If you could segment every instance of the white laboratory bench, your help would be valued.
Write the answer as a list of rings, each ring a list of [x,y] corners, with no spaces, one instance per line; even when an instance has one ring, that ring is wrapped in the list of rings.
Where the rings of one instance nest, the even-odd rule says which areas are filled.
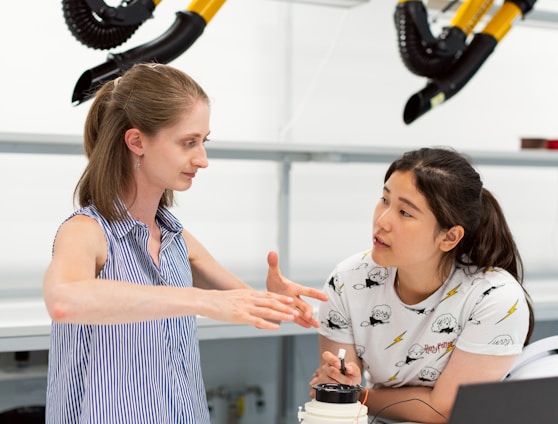
[[[41,297],[9,297],[3,296],[0,300],[0,352],[7,352],[41,350],[48,350],[51,321]],[[313,329],[307,329],[292,323],[283,323],[280,329],[275,331],[262,330],[251,326],[226,323],[203,317],[198,317],[199,336],[200,340],[230,339],[252,337],[281,336],[304,334],[309,334],[316,331]],[[558,320],[558,278],[533,281],[526,283],[535,305],[535,315],[536,321],[551,321]]]

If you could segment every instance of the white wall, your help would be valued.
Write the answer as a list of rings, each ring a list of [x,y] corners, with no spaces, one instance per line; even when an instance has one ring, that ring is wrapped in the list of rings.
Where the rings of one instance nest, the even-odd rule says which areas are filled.
[[[558,31],[519,25],[512,29],[471,82],[453,98],[407,127],[401,119],[405,101],[424,86],[426,81],[410,74],[399,59],[392,16],[397,1],[371,0],[368,4],[347,10],[305,5],[292,5],[272,0],[229,0],[193,47],[172,63],[195,77],[212,97],[212,138],[217,140],[417,147],[427,145],[450,145],[462,150],[518,150],[520,136],[558,138],[555,97],[558,91]],[[59,1],[4,1],[0,35],[3,64],[0,74],[0,132],[80,134],[89,103],[74,107],[70,103],[73,86],[83,71],[104,62],[107,52],[94,51],[76,42],[66,28]],[[177,213],[187,227],[203,241],[220,261],[251,283],[261,284],[265,275],[265,253],[277,247],[277,167],[271,162],[213,160],[188,192],[179,195]],[[369,247],[372,209],[379,195],[385,165],[359,164],[294,164],[292,172],[291,279],[320,285],[336,262],[355,250]],[[83,157],[0,154],[0,223],[3,227],[0,260],[0,288],[40,290],[40,279],[50,255],[51,243],[58,225],[72,210],[72,191],[84,165]],[[553,169],[482,167],[481,172],[487,185],[501,201],[524,257],[528,273],[558,272],[558,202],[556,191],[558,172]],[[155,18],[144,25],[126,45],[111,51],[121,52],[155,38],[171,25],[175,13],[189,3],[165,1],[155,10]],[[246,378],[215,367],[217,361],[208,352],[204,372],[209,388]],[[296,353],[305,360],[296,389],[298,402],[306,401],[306,384],[316,359],[313,338],[306,350]],[[274,374],[260,366],[247,381],[264,384],[271,403],[275,401]],[[204,343],[207,352],[229,351],[230,346]],[[277,365],[278,357],[269,356],[269,363]],[[229,359],[242,360],[242,352]],[[540,5],[554,0],[538,0]]]
[[[516,24],[470,83],[456,96],[408,126],[402,122],[402,108],[409,97],[425,85],[425,80],[409,73],[399,58],[393,22],[394,1],[373,0],[362,6],[346,9],[288,3],[274,0],[231,0],[224,5],[195,45],[172,63],[196,77],[212,97],[212,138],[218,140],[394,146],[450,145],[463,150],[518,150],[521,136],[554,137],[558,135],[554,97],[558,90],[558,56],[553,49],[558,43],[558,31]],[[7,2],[0,31],[4,61],[0,82],[0,132],[25,132],[55,134],[80,134],[90,102],[76,107],[71,105],[71,93],[80,73],[105,61],[107,52],[88,49],[73,38],[62,19],[61,2]],[[179,196],[178,216],[222,261],[250,282],[259,283],[265,274],[265,252],[277,248],[277,169],[274,163],[213,160],[190,191]],[[352,251],[369,246],[370,218],[379,190],[385,165],[351,165],[297,164],[293,166],[291,276],[304,281],[321,282],[335,262]],[[37,285],[50,253],[50,246],[57,226],[72,210],[71,193],[84,165],[81,157],[2,154],[0,158],[0,198],[11,207],[0,208],[0,221],[8,224],[4,238],[11,248],[5,250],[0,264],[1,284],[10,286]],[[558,176],[555,170],[484,168],[485,183],[501,199],[531,272],[556,270],[558,208],[554,188]],[[125,45],[110,51],[120,53],[163,34],[187,3],[166,1],[156,8],[155,15]],[[538,0],[541,5],[556,0]]]
[[[349,9],[296,4],[289,7],[285,2],[273,0],[229,0],[221,9],[195,45],[172,63],[199,79],[213,98],[213,137],[224,140],[274,141],[279,139],[280,126],[286,122],[284,101],[292,96],[291,111],[296,114],[291,136],[292,141],[315,143],[388,144],[415,146],[426,143],[449,144],[477,149],[516,149],[521,135],[551,136],[558,132],[553,99],[558,87],[557,79],[558,61],[554,46],[558,45],[558,31],[515,25],[472,81],[455,97],[409,126],[402,122],[402,109],[408,98],[425,85],[425,80],[409,73],[399,59],[393,17],[396,1],[372,0],[364,5]],[[5,4],[1,29],[3,64],[0,92],[2,96],[0,131],[14,131],[79,134],[88,105],[73,107],[70,103],[73,86],[82,72],[105,61],[107,52],[88,49],[73,38],[63,20],[60,1],[11,1]],[[153,39],[164,32],[174,20],[174,12],[184,9],[189,2],[172,2],[168,0],[156,8],[154,16],[124,45],[110,51],[121,52]],[[288,78],[284,71],[292,63],[292,77]],[[554,0],[538,0],[541,6]],[[294,92],[285,93],[290,84]]]

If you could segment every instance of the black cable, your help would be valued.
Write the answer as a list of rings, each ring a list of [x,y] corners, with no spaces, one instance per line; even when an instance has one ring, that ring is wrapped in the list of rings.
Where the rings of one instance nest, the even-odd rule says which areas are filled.
[[[451,0],[446,6],[442,8],[442,13],[444,13],[450,10],[458,1],[459,0]]]
[[[412,399],[408,399],[395,402],[386,406],[382,408],[375,414],[374,419],[368,424],[373,424],[378,418],[379,415],[387,409],[393,406],[404,403],[412,401],[418,401],[429,407],[434,412],[439,415],[447,421],[449,418],[445,416],[445,415],[438,411],[436,409],[426,402],[420,399],[416,398],[410,398]]]

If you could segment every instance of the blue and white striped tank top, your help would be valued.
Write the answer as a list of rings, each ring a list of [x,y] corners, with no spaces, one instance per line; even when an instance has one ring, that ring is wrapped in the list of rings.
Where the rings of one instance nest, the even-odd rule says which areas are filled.
[[[46,420],[47,424],[88,423],[132,424],[137,423],[208,424],[210,420],[201,370],[198,338],[195,315],[183,317],[115,325],[85,325],[52,323],[49,357]],[[94,206],[89,206],[73,213],[93,217],[103,228],[108,245],[108,259],[98,277],[131,282],[144,285],[164,285],[182,287],[192,287],[192,275],[186,246],[178,220],[167,209],[159,208],[156,219],[162,233],[159,268],[155,264],[147,251],[148,229],[146,225],[131,218],[124,221],[109,222],[100,215]]]

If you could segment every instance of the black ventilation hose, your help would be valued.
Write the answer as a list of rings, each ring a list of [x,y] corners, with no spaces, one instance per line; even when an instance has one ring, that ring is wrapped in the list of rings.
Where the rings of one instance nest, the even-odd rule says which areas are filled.
[[[433,36],[428,25],[428,16],[422,0],[398,3],[394,16],[397,33],[400,56],[407,69],[417,75],[432,78],[447,72],[459,56],[466,46],[466,35],[459,27],[445,27],[437,39]]]
[[[206,24],[205,20],[197,13],[188,11],[181,11],[176,13],[176,20],[166,32],[156,39],[122,53],[114,54],[109,54],[106,62],[84,72],[76,84],[72,97],[72,103],[77,105],[91,98],[99,87],[105,83],[116,78],[123,72],[137,63],[150,62],[167,63],[175,59],[190,47],[204,31]]]
[[[102,50],[117,47],[129,39],[143,22],[150,17],[155,6],[151,0],[133,0],[127,2],[128,7],[109,7],[101,0],[62,0],[63,15],[67,26],[74,37],[81,43],[91,48]]]
[[[406,125],[411,123],[434,107],[450,98],[463,88],[479,69],[494,50],[498,42],[492,35],[482,33],[476,34],[468,47],[449,73],[440,78],[436,78],[428,82],[425,88],[415,94],[408,100],[404,110],[403,118]]]

